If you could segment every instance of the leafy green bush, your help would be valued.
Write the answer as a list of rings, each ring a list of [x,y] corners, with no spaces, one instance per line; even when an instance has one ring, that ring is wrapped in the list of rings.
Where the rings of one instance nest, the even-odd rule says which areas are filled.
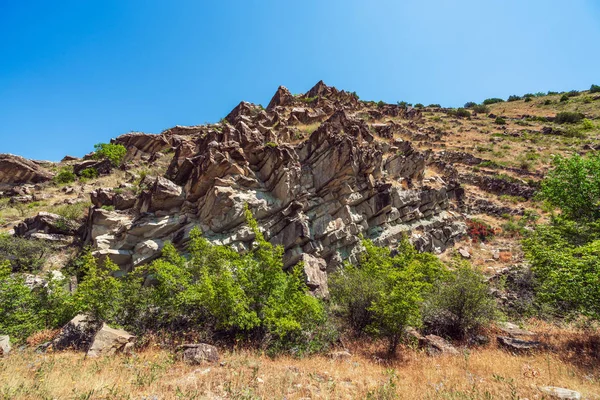
[[[423,320],[426,331],[440,335],[460,339],[475,333],[494,319],[496,313],[495,302],[491,295],[488,287],[484,280],[484,276],[467,264],[461,263],[455,271],[447,276],[446,280],[432,286],[432,290],[426,297],[423,307]]]
[[[91,202],[85,201],[72,204],[66,204],[57,206],[50,211],[62,217],[67,220],[76,221],[81,221],[85,216],[88,209],[91,205]]]
[[[29,272],[39,270],[43,265],[45,260],[54,248],[45,241],[37,240],[32,240],[10,236],[6,234],[0,234],[0,263],[7,261],[13,272]]]
[[[431,108],[441,108],[441,105],[436,103],[431,103],[433,104],[429,104],[428,107]]]
[[[555,122],[559,124],[570,123],[576,123],[581,121],[584,117],[584,115],[580,113],[574,112],[570,112],[565,111],[565,112],[558,112],[555,118]]]
[[[567,94],[563,94],[560,99],[560,102],[567,102],[569,100],[569,96]]]
[[[525,103],[530,102],[532,101],[532,97],[525,97],[524,100]]]
[[[424,105],[421,103],[417,103],[413,106],[416,108],[420,108],[418,109],[424,108]]]
[[[50,280],[47,286],[37,288],[33,290],[26,286],[24,275],[11,273],[11,269],[8,262],[0,262],[0,332],[10,335],[12,340],[17,343],[21,343],[32,334],[37,331],[54,328],[62,325],[72,317],[73,313],[71,297],[64,288],[64,281]]]
[[[332,276],[330,280],[331,285],[332,301],[335,305],[346,326],[356,334],[370,334],[387,339],[389,353],[394,353],[407,326],[419,326],[421,322],[420,309],[423,294],[430,289],[431,285],[443,275],[444,271],[442,265],[436,257],[428,253],[418,254],[406,239],[401,242],[397,256],[392,256],[389,249],[376,247],[371,241],[363,240],[365,249],[357,265],[346,264],[343,269]]]
[[[553,168],[547,175],[541,186],[541,196],[555,206],[561,209],[565,217],[575,220],[594,220],[600,217],[600,155],[594,154],[584,158],[576,154],[568,159],[557,155],[553,160]]]
[[[589,93],[596,93],[600,92],[600,86],[598,85],[592,84],[589,91],[591,92]]]
[[[495,120],[495,124],[501,125],[505,125],[506,124],[506,120],[502,117],[498,116]]]
[[[460,118],[467,118],[471,117],[471,113],[467,110],[464,108],[458,108],[456,111],[456,116]]]
[[[504,102],[504,100],[499,98],[488,98],[483,101],[483,105],[490,105],[492,104]]]
[[[477,105],[477,104],[473,106],[472,107],[473,112],[477,113],[481,113],[484,114],[489,112],[489,107],[488,107],[485,105]]]
[[[520,96],[516,95],[512,95],[508,97],[507,101],[510,102],[517,101],[523,99]]]
[[[73,171],[73,167],[71,166],[65,166],[60,169],[60,171],[55,175],[54,180],[55,182],[61,184],[66,184],[74,182],[77,178],[76,174]]]
[[[125,156],[127,151],[125,147],[121,144],[105,143],[99,143],[94,146],[95,149],[94,154],[94,159],[108,159],[114,167],[120,166]]]
[[[464,108],[471,108],[477,105],[477,103],[473,102],[468,102],[464,104]]]
[[[85,179],[93,179],[97,178],[99,174],[98,173],[97,169],[90,167],[91,168],[87,168],[83,169],[80,173],[80,176]]]
[[[586,118],[584,118],[582,122],[582,129],[587,131],[589,130],[593,130],[595,127],[594,123],[590,120]]]

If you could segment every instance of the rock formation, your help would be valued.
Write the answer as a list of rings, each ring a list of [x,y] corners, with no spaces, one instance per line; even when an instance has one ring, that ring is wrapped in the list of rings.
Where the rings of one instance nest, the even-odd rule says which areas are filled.
[[[138,196],[124,199],[107,190],[97,190],[92,197],[94,208],[90,213],[87,225],[86,242],[94,247],[98,256],[108,256],[126,271],[156,258],[167,240],[184,249],[192,228],[197,226],[211,242],[231,246],[240,251],[245,251],[253,237],[244,220],[244,208],[246,203],[257,219],[267,239],[285,249],[284,263],[287,268],[303,260],[308,285],[319,295],[327,295],[327,271],[332,271],[345,260],[355,261],[361,247],[360,236],[373,239],[377,244],[393,246],[407,234],[419,250],[441,252],[464,233],[465,226],[456,210],[462,192],[455,181],[424,182],[424,176],[432,154],[416,150],[409,142],[393,137],[394,127],[373,129],[358,115],[364,108],[355,95],[329,87],[320,82],[306,94],[297,98],[280,86],[266,110],[247,102],[239,103],[221,123],[204,126],[171,128],[160,135],[128,134],[113,140],[126,146],[128,160],[144,157],[147,161],[157,152],[172,149],[174,155],[165,177],[146,176],[139,183]],[[418,118],[418,113],[408,113],[403,107],[388,105],[376,112],[408,119]],[[320,123],[310,135],[304,134],[297,125]],[[111,211],[101,206],[112,206],[116,211]],[[377,131],[385,132],[382,138]]]
[[[9,154],[0,154],[0,186],[10,184],[39,183],[51,180],[53,176],[53,174],[46,170],[37,163],[33,161],[17,156]]]

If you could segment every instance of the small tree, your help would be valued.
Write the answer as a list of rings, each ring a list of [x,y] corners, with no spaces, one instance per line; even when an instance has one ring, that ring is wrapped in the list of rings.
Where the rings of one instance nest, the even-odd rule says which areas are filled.
[[[426,329],[434,333],[461,339],[467,335],[475,332],[492,320],[495,315],[495,303],[490,294],[488,286],[484,282],[484,276],[466,263],[461,263],[456,270],[445,280],[433,286],[424,303],[423,312],[423,318]]]
[[[594,153],[588,157],[582,157],[576,154],[569,158],[556,156],[553,161],[554,168],[548,174],[541,186],[541,196],[555,206],[560,208],[565,216],[570,219],[582,221],[589,220],[594,220],[600,217],[600,155]]]
[[[122,144],[104,143],[99,143],[94,146],[95,149],[94,154],[94,159],[108,159],[114,167],[119,167],[121,164],[127,152],[126,148]]]
[[[600,86],[598,85],[592,84],[590,88],[590,93],[596,93],[600,92]]]

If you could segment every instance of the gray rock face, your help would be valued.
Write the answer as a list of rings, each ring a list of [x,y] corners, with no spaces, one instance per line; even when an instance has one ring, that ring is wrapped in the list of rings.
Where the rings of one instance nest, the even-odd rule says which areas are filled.
[[[0,335],[0,357],[2,357],[6,356],[10,353],[11,349],[10,340],[9,336],[5,335]]]
[[[33,161],[17,156],[10,154],[0,154],[0,184],[11,184],[34,183],[39,183],[48,181],[53,178],[53,174],[48,171]]]
[[[103,324],[99,331],[95,335],[91,346],[87,352],[87,357],[96,357],[110,355],[122,352],[128,352],[132,347],[134,343],[135,337],[124,330],[111,328],[107,325]]]
[[[170,143],[164,135],[156,135],[136,132],[122,135],[110,142],[114,144],[120,144],[127,148],[127,152],[124,158],[124,162],[141,159],[150,160],[154,155],[171,147]]]
[[[96,248],[96,255],[109,257],[126,271],[157,258],[166,240],[185,248],[192,227],[199,227],[207,239],[216,244],[229,245],[240,251],[247,250],[253,236],[245,225],[244,206],[248,205],[268,240],[284,248],[284,263],[287,268],[303,260],[308,285],[318,296],[327,296],[327,272],[333,271],[345,260],[355,261],[361,249],[360,234],[379,244],[394,247],[403,236],[408,236],[419,250],[441,252],[464,234],[466,228],[460,215],[454,210],[463,190],[454,182],[425,183],[423,179],[430,157],[428,152],[419,152],[407,141],[392,139],[387,143],[376,140],[368,124],[362,119],[354,117],[349,110],[360,109],[360,104],[354,95],[328,87],[320,81],[304,98],[302,111],[291,103],[287,92],[281,87],[267,111],[247,102],[240,102],[220,124],[194,127],[176,127],[162,133],[161,137],[174,148],[174,155],[165,177],[145,177],[144,190],[131,207],[116,208],[111,192],[97,191],[93,198],[96,207],[112,203],[118,211],[92,210],[87,226],[86,242]],[[298,123],[324,121],[307,139],[293,140],[295,133],[286,125],[292,114]],[[386,105],[377,114],[418,118],[401,107]],[[137,134],[115,141],[140,149],[142,137]]]
[[[507,349],[516,352],[521,352],[535,350],[541,348],[542,344],[540,341],[526,340],[516,338],[503,336],[497,337],[498,343]]]
[[[181,346],[182,353],[181,356],[184,362],[189,363],[187,364],[197,365],[205,363],[214,363],[218,362],[220,358],[219,353],[216,347],[208,344],[201,343],[199,344],[185,344]]]

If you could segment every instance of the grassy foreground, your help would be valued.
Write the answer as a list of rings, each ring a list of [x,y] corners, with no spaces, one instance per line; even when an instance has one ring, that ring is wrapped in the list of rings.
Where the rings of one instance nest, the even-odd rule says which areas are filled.
[[[220,365],[190,366],[174,359],[173,353],[155,346],[131,356],[119,356],[87,360],[83,354],[70,352],[42,354],[15,351],[8,357],[0,360],[0,398],[6,399],[313,399],[545,399],[537,387],[545,385],[559,386],[579,391],[586,399],[600,399],[600,369],[598,340],[584,334],[548,330],[539,337],[551,346],[551,350],[527,355],[513,355],[499,348],[492,342],[487,347],[466,350],[459,356],[429,356],[423,351],[402,347],[397,360],[385,361],[375,357],[384,346],[353,344],[351,359],[335,360],[322,355],[299,359],[287,357],[270,358],[255,351],[223,351]]]

